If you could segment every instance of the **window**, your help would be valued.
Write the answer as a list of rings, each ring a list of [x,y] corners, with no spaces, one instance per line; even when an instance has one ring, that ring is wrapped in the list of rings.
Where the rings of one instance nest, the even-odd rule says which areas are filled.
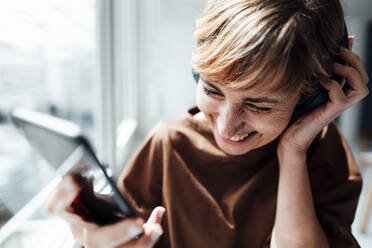
[[[97,100],[97,80],[95,75],[97,60],[96,27],[96,2],[92,0],[75,1],[71,0],[37,0],[29,1],[13,0],[2,2],[0,9],[0,134],[1,141],[0,146],[0,226],[4,223],[49,182],[55,174],[29,145],[20,133],[11,124],[8,116],[13,108],[21,106],[44,112],[76,122],[87,132],[87,136],[94,140],[97,120],[95,111]]]

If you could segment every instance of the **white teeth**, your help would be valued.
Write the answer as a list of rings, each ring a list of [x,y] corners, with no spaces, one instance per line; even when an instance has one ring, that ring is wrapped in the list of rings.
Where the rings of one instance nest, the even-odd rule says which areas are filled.
[[[230,138],[231,141],[240,141],[247,137],[248,137],[249,134],[246,135],[240,136],[238,136],[236,135]]]

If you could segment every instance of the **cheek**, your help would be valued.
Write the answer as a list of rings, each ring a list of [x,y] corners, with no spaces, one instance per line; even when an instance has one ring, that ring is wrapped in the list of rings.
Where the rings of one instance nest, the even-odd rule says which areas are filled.
[[[257,131],[267,138],[271,138],[269,139],[275,138],[280,135],[287,126],[290,120],[291,115],[286,114],[279,117],[280,116],[265,115],[257,114],[257,118],[251,118],[251,120],[256,120],[252,122],[251,122],[256,131]]]
[[[219,101],[210,97],[205,94],[201,88],[202,87],[198,87],[197,94],[197,106],[201,112],[202,112],[207,115],[215,113],[217,110],[219,105]]]

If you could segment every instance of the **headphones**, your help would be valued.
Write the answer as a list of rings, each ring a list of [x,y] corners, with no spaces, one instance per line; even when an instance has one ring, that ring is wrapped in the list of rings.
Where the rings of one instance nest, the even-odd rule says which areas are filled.
[[[297,107],[302,109],[306,111],[308,111],[312,110],[328,101],[328,94],[327,90],[322,87],[318,90],[318,91],[314,93],[315,94],[310,96],[306,95],[302,95],[298,103],[297,102]],[[340,45],[348,49],[349,47],[348,33],[347,28],[345,23],[344,28],[344,35]],[[336,81],[340,84],[341,84],[343,78],[337,74],[333,74],[330,78]],[[196,73],[192,69],[192,74],[195,81],[197,84],[199,81],[200,75]],[[339,60],[337,60],[338,63],[345,64],[345,63]]]

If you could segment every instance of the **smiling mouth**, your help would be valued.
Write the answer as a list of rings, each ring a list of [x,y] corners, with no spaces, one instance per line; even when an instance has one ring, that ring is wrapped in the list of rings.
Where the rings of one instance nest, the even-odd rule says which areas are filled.
[[[231,141],[241,141],[248,137],[250,134],[246,134],[248,135],[241,135],[243,136],[236,135],[230,138]]]
[[[258,132],[254,131],[246,135],[236,135],[232,137],[229,139],[224,138],[222,137],[225,142],[233,144],[240,144],[246,141],[255,134]]]

